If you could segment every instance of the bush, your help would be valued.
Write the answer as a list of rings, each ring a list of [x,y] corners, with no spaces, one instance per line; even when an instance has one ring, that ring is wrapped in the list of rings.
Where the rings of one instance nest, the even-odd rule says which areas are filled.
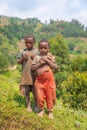
[[[79,109],[78,108],[85,110],[87,110],[87,72],[80,73],[77,71],[78,72],[73,72],[73,74],[72,74],[68,77],[66,81],[64,81],[61,85],[62,96],[63,102],[67,104],[71,107]]]

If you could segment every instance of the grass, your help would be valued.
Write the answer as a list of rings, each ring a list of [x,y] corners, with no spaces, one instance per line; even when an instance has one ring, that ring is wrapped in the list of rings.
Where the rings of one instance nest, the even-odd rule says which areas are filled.
[[[75,111],[74,110],[64,106],[62,103],[61,99],[58,99],[55,106],[53,111],[54,119],[52,120],[48,118],[47,111],[45,113],[43,117],[42,118],[38,117],[36,113],[32,112],[30,113],[26,111],[25,103],[25,99],[19,94],[19,90],[18,87],[19,83],[20,75],[17,70],[13,70],[9,72],[9,71],[4,72],[4,74],[0,74],[0,130],[87,130],[87,113],[81,110]],[[32,95],[31,93],[32,105],[33,107],[33,100]]]

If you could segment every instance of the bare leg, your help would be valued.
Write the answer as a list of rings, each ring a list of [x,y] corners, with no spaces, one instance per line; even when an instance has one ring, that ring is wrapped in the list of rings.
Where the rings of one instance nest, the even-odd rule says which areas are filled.
[[[32,110],[30,106],[30,98],[27,94],[26,98],[27,110],[29,112],[33,111]]]
[[[48,112],[48,115],[50,119],[53,119],[54,118],[52,112]]]
[[[34,101],[34,112],[38,112],[39,110],[37,103],[37,99],[35,91],[34,86],[32,86],[32,90]]]
[[[30,101],[30,86],[27,86],[26,89],[26,96],[25,97],[26,99],[27,111],[30,112],[32,111],[30,104],[31,106]]]
[[[29,103],[29,99],[30,100],[28,95],[25,96],[26,101],[26,105],[27,107]]]

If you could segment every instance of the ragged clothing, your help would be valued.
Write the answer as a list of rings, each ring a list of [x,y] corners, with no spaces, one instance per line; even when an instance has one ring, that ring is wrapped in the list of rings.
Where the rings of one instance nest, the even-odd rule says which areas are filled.
[[[26,51],[29,55],[28,60],[24,61],[22,64],[22,71],[21,78],[20,85],[33,85],[34,81],[34,75],[32,69],[31,71],[31,66],[32,62],[31,55],[32,55],[36,54],[34,55],[38,54],[38,50],[35,48],[31,49],[33,50],[29,50],[26,48],[24,49],[18,54],[17,59],[21,59],[23,56],[24,53],[25,55]]]

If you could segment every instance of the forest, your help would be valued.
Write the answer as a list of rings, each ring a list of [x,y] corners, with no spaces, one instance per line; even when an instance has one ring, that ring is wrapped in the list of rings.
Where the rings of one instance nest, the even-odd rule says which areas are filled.
[[[57,92],[56,90],[58,102],[62,101],[61,102],[65,105],[67,109],[70,109],[76,111],[84,111],[81,113],[86,113],[87,111],[87,27],[85,27],[76,19],[72,19],[71,22],[65,21],[61,21],[50,19],[50,23],[44,22],[46,23],[42,23],[36,18],[32,18],[22,19],[14,17],[12,17],[0,16],[0,81],[2,85],[1,90],[2,91],[3,91],[2,87],[4,87],[3,79],[6,81],[8,77],[12,78],[12,72],[9,72],[10,68],[16,66],[16,70],[13,72],[14,76],[13,76],[15,81],[14,82],[15,86],[19,84],[20,75],[21,69],[17,64],[16,58],[17,54],[24,46],[23,38],[27,35],[32,34],[35,36],[36,40],[36,48],[37,46],[39,41],[44,38],[48,40],[49,40],[50,46],[50,52],[54,55],[55,55],[57,63],[60,68],[60,70],[58,71],[54,71],[57,88]],[[87,122],[85,121],[87,118],[87,114],[85,114],[84,119],[79,119],[75,123],[76,127],[68,126],[62,127],[57,125],[55,129],[52,125],[52,130],[58,130],[58,128],[62,130],[86,130],[87,128]],[[3,130],[3,125],[5,122],[5,125],[9,128],[4,130],[13,130],[17,129],[15,127],[10,128],[9,121],[6,125],[6,118],[10,119],[10,115],[5,116],[3,113],[3,106],[2,108],[3,101],[0,101],[1,112],[2,120],[0,118],[1,129]],[[19,98],[14,99],[18,101],[21,100],[19,104],[23,103],[23,98],[22,99],[19,95]],[[10,93],[9,87],[8,82],[7,87],[7,88]],[[40,130],[38,125],[35,130]],[[40,125],[41,130],[45,129],[41,126]],[[24,126],[23,129],[24,130],[28,130],[27,127],[24,129]],[[4,92],[3,94],[2,92],[1,97],[2,99]],[[8,99],[8,101],[10,100],[11,94]],[[12,122],[13,126],[17,125]],[[51,130],[50,126],[47,130]],[[42,121],[39,125],[43,124],[43,122]],[[9,110],[9,103],[7,107]],[[83,122],[81,127],[81,120]],[[16,90],[16,95],[18,96]],[[32,115],[30,115],[31,117],[32,119]],[[64,110],[66,111],[65,107]],[[75,117],[76,119],[76,114]],[[19,116],[18,119],[19,121]],[[49,122],[48,125],[49,127]],[[22,129],[21,127],[20,130]]]

